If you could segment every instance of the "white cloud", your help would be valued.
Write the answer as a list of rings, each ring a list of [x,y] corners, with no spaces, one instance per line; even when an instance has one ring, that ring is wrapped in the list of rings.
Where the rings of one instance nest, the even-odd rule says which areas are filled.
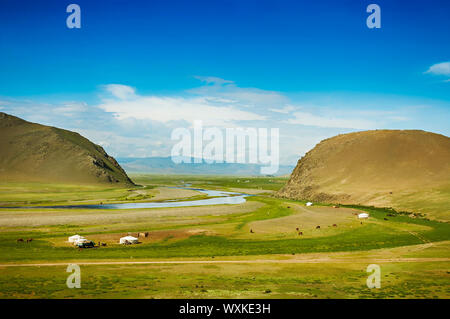
[[[163,133],[156,131],[151,133],[151,137],[146,134],[130,136],[126,136],[120,131],[117,133],[112,131],[89,129],[77,129],[77,132],[92,141],[104,147],[107,153],[115,157],[139,157],[162,156],[167,156],[170,152],[172,144],[169,133],[165,132]],[[163,142],[161,146],[161,141]]]
[[[195,76],[193,77],[208,84],[217,84],[215,85],[231,84],[235,81],[225,80],[217,77],[209,76]]]
[[[188,92],[199,96],[205,96],[219,98],[229,100],[241,107],[272,107],[284,105],[289,102],[288,98],[279,92],[259,89],[257,88],[243,88],[236,86],[235,82],[215,77],[195,77],[208,85],[201,86],[201,87],[189,90]]]
[[[61,105],[54,108],[53,107],[53,112],[59,113],[70,116],[75,114],[76,113],[84,112],[87,111],[87,104],[83,102],[66,102]]]
[[[443,63],[438,63],[431,66],[425,73],[430,73],[436,75],[445,75],[450,76],[450,62],[441,62]]]
[[[120,84],[109,84],[104,86],[105,90],[109,92],[115,97],[121,99],[129,99],[134,97],[135,95],[135,89],[129,86]]]
[[[237,106],[231,105],[228,100],[216,99],[213,97],[174,97],[144,96],[136,95],[133,90],[132,99],[128,99],[122,95],[119,96],[115,95],[118,99],[106,99],[98,107],[107,112],[113,113],[118,120],[133,119],[150,120],[165,123],[173,121],[186,121],[192,124],[195,120],[202,120],[207,125],[215,125],[219,126],[228,125],[235,121],[245,120],[248,121],[265,120],[264,116],[251,112],[240,110]],[[131,92],[131,87],[128,91],[125,86],[121,86],[120,91]],[[109,90],[110,84],[106,88]]]
[[[292,105],[288,105],[282,108],[270,108],[269,111],[270,111],[278,113],[287,114],[295,110],[295,107],[291,106]]]
[[[314,126],[328,128],[340,128],[363,129],[370,129],[375,127],[374,123],[363,119],[345,118],[341,118],[322,116],[314,115],[310,113],[304,112],[293,112],[294,118],[287,120],[287,123],[292,124],[297,124],[309,126]]]

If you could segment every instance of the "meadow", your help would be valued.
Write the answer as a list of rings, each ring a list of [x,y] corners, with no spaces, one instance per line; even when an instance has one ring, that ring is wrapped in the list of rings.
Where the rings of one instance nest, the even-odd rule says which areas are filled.
[[[89,186],[22,184],[0,185],[0,202],[2,206],[33,206],[45,204],[104,203],[174,199],[182,200],[203,198],[201,193],[191,190],[169,188],[173,186],[189,185],[193,188],[247,191],[254,194],[244,204],[188,207],[119,210],[16,208],[0,208],[0,298],[7,298],[288,298],[450,298],[450,227],[448,223],[429,219],[419,214],[401,213],[391,209],[356,206],[335,208],[325,203],[316,203],[311,207],[306,207],[304,202],[273,197],[273,193],[284,185],[286,178],[265,177],[261,178],[248,177],[174,176],[136,175],[132,177],[139,186],[126,189]],[[69,289],[64,285],[68,274],[64,271],[68,263],[79,263],[82,269],[82,289]],[[371,263],[378,263],[382,268],[382,289],[368,289],[365,283],[367,277],[366,268]],[[96,242],[106,243],[107,247],[79,250],[67,243],[67,236],[80,234]],[[118,245],[118,239],[127,234],[134,235],[139,232],[149,232],[149,238],[140,238],[141,244],[128,246]],[[355,215],[364,211],[370,213],[370,218],[361,222]],[[34,238],[30,243],[17,242],[18,238]]]

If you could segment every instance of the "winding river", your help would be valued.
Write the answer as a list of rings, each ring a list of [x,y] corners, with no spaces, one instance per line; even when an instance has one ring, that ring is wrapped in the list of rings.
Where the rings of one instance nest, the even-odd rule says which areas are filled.
[[[200,206],[210,205],[233,204],[238,204],[246,202],[245,198],[252,195],[247,194],[231,192],[211,190],[192,188],[182,188],[185,189],[194,190],[205,194],[212,198],[210,198],[197,200],[185,201],[168,200],[159,202],[149,202],[125,203],[90,205],[70,205],[48,206],[11,207],[8,208],[53,208],[76,209],[128,209],[151,208],[168,208],[177,207]]]

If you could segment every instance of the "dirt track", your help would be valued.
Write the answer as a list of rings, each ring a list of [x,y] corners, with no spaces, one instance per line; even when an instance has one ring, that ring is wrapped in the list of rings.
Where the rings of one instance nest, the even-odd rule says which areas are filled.
[[[157,264],[219,264],[223,263],[240,264],[272,263],[309,264],[310,263],[314,264],[319,263],[401,263],[424,262],[450,262],[450,258],[385,258],[363,259],[355,259],[351,258],[345,259],[320,258],[318,259],[292,259],[278,260],[274,259],[244,260],[183,260],[177,261],[173,260],[165,261],[110,261],[88,262],[75,262],[79,265],[143,265],[150,264],[148,265]],[[0,267],[34,267],[57,266],[65,266],[72,263],[68,262],[66,263],[38,263],[12,264],[0,264]]]

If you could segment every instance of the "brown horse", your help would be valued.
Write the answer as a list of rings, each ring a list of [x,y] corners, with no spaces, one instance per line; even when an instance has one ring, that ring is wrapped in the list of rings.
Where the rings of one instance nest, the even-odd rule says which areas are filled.
[[[140,232],[139,234],[138,232],[138,237],[142,237],[147,238],[149,236],[149,232]]]
[[[17,242],[23,242],[25,241],[21,238],[17,239]]]
[[[320,229],[320,226],[316,226],[316,229]]]
[[[34,239],[30,238],[25,241],[28,243],[29,243],[33,241],[33,240]]]
[[[303,232],[300,232],[297,234],[302,235],[303,235]]]
[[[337,224],[333,224],[333,227],[337,227]]]

